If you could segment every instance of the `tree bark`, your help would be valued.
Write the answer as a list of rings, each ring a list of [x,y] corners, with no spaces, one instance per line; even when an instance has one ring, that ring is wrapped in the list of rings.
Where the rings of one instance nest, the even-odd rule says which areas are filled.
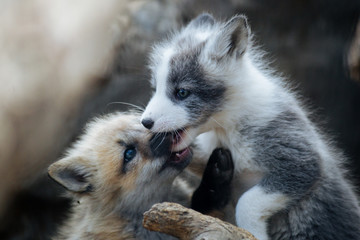
[[[245,230],[223,221],[217,218],[202,214],[191,209],[186,208],[178,204],[165,202],[156,204],[148,211],[144,213],[143,225],[147,230],[156,231],[168,234],[183,240],[214,240],[225,239],[230,240],[234,239],[247,240],[257,240],[252,234]]]

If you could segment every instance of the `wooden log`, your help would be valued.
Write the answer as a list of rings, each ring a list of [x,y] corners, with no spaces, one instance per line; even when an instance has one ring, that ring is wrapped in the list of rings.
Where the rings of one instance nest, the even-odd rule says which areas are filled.
[[[252,234],[245,230],[223,221],[217,218],[202,214],[191,209],[187,208],[175,203],[164,202],[156,204],[148,211],[144,213],[143,226],[148,230],[161,232],[178,238],[181,240],[214,240],[225,239],[230,240],[234,239],[247,240],[257,240]]]

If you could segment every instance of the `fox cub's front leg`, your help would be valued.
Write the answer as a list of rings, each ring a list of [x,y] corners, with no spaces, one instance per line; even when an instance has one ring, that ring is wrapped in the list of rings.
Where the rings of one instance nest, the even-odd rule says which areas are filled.
[[[220,211],[226,206],[230,199],[231,191],[231,183],[233,176],[234,166],[230,151],[220,148],[216,148],[212,153],[210,157],[207,165],[204,172],[202,180],[198,188],[194,193],[192,199],[191,207],[195,210],[205,214],[212,215],[217,215],[217,211]]]

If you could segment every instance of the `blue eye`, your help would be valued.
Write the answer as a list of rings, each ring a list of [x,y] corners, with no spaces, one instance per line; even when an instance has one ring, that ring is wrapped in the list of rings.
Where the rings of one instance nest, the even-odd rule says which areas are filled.
[[[131,147],[132,148],[127,148],[124,153],[124,159],[125,163],[129,162],[136,156],[136,152],[137,153],[135,148]]]
[[[185,89],[181,88],[177,90],[176,95],[178,99],[183,100],[189,96],[190,93],[191,92]]]

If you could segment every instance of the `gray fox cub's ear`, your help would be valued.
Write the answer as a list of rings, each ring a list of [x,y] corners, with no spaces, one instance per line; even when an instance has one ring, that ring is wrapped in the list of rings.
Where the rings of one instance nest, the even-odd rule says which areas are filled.
[[[220,60],[224,58],[233,57],[239,58],[238,57],[242,56],[248,46],[250,35],[250,27],[248,26],[247,19],[244,15],[237,15],[232,18],[227,22],[225,24],[215,36],[209,41],[208,46],[208,50],[211,54],[214,59]]]
[[[54,163],[49,167],[48,172],[50,177],[70,191],[79,193],[83,193],[91,191],[92,187],[90,180],[91,175],[89,167],[85,165],[80,157],[66,157]]]
[[[211,15],[207,13],[203,13],[191,21],[190,22],[187,26],[186,28],[188,29],[193,28],[197,28],[203,26],[210,26],[214,25],[215,21],[212,15]]]

